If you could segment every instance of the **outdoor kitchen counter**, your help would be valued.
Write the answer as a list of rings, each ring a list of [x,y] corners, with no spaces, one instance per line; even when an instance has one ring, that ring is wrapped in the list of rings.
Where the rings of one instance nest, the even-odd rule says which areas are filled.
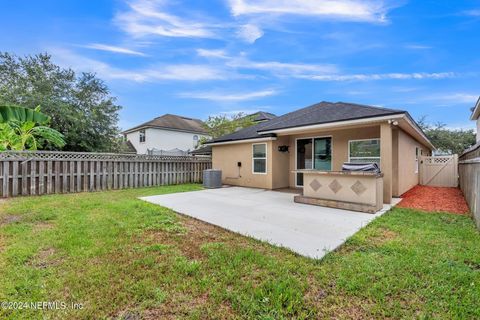
[[[308,170],[297,170],[293,172],[303,174],[303,194],[294,198],[295,202],[364,212],[374,213],[382,209],[383,205],[383,174],[375,172],[355,171],[330,171]]]

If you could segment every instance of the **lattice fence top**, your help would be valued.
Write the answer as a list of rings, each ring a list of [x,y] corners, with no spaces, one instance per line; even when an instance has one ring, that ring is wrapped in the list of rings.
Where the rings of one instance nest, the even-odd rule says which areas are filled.
[[[428,156],[422,157],[422,159],[425,163],[430,164],[446,164],[453,160],[455,156],[456,155],[451,155],[447,156]]]
[[[100,153],[78,152],[39,151],[5,151],[0,153],[0,161],[21,160],[23,161],[28,160],[69,160],[76,161],[83,160],[90,161],[94,160],[113,161],[174,161],[197,162],[210,162],[212,158],[204,156],[177,156],[155,155],[142,155],[123,153]]]

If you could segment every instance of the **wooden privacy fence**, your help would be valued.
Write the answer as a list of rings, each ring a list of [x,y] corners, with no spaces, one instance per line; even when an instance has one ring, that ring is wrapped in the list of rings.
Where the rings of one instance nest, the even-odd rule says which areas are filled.
[[[477,226],[480,230],[480,142],[468,149],[460,156],[459,167],[460,183],[460,187],[466,199]]]
[[[446,156],[422,156],[420,159],[420,184],[422,185],[446,187],[458,187],[458,155],[454,155]]]
[[[50,194],[57,193],[90,192],[94,191],[129,188],[187,183],[201,183],[203,170],[211,168],[211,159],[207,157],[177,156],[164,156],[125,154],[101,153],[51,152],[44,151],[40,152],[9,152],[0,152],[0,193],[2,197]]]

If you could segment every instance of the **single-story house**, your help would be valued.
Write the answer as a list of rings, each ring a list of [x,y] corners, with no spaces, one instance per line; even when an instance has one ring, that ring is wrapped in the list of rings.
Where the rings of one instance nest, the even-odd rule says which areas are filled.
[[[187,152],[193,150],[199,146],[199,141],[202,137],[209,138],[208,134],[203,126],[203,122],[199,119],[170,114],[166,114],[122,132],[126,141],[130,142],[136,150],[138,154],[147,154],[153,151],[170,151],[174,149],[178,149],[186,153]]]
[[[340,102],[322,102],[317,104],[282,115],[238,131],[209,141],[208,145],[212,146],[212,168],[222,170],[223,183],[233,185],[268,189],[291,188],[303,188],[303,174],[295,171],[302,169],[308,169],[328,171],[341,171],[345,162],[375,162],[379,164],[383,175],[383,203],[391,203],[392,196],[399,196],[419,183],[419,155],[430,155],[434,147],[407,111]]]

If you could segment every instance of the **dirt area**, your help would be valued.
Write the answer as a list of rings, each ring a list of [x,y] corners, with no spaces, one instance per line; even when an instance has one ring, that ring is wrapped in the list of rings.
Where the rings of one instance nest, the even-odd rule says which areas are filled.
[[[29,265],[39,268],[45,269],[46,268],[58,265],[61,263],[61,259],[54,259],[54,254],[55,256],[56,250],[53,248],[47,248],[38,252],[38,253],[32,261],[30,261]]]
[[[3,217],[0,217],[0,226],[5,225],[12,223],[14,223],[19,221],[23,218],[21,216],[13,215],[7,215]]]
[[[439,211],[460,214],[468,214],[469,210],[463,194],[459,188],[421,186],[418,185],[402,195],[402,201],[396,206],[400,207],[417,209],[427,211]]]

